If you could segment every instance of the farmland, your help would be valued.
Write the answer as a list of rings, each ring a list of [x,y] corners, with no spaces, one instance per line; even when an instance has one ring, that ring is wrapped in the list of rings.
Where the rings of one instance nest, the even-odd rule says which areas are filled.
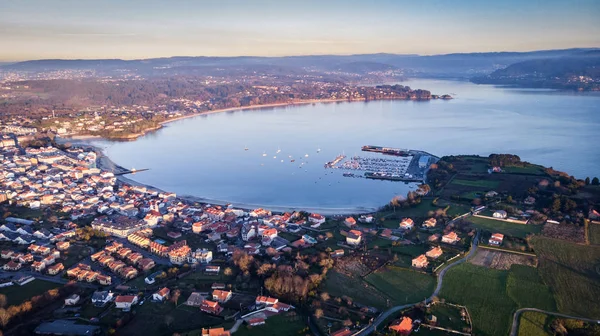
[[[365,278],[367,282],[392,298],[394,304],[399,304],[412,303],[421,301],[430,296],[434,289],[436,282],[435,277],[430,275],[420,273],[404,269],[397,267],[389,266],[384,269],[372,273]]]
[[[535,269],[527,266],[513,265],[509,271],[489,269],[465,263],[450,270],[446,275],[440,296],[448,301],[464,305],[468,308],[473,320],[473,327],[476,335],[507,335],[511,321],[511,316],[517,308],[530,307],[545,309],[554,309],[554,302],[551,292],[542,282]]]
[[[518,336],[550,336],[552,335],[545,330],[547,315],[543,313],[533,312],[525,312],[520,316],[519,323]]]
[[[387,303],[388,297],[367,283],[357,276],[350,277],[334,270],[332,270],[327,274],[327,278],[324,284],[324,291],[328,292],[331,295],[340,297],[343,296],[350,296],[354,301],[381,309],[387,307]]]
[[[451,183],[456,185],[472,187],[476,187],[488,189],[494,189],[498,187],[499,183],[499,181],[489,180],[480,180],[482,179],[477,180],[455,179],[453,179]]]
[[[589,235],[590,243],[594,245],[600,245],[600,224],[589,223]]]
[[[246,325],[242,325],[235,334],[237,336],[265,336],[288,335],[298,335],[303,330],[307,329],[306,319],[293,313],[289,313],[285,315],[277,315],[268,318],[265,325],[253,327],[249,327]]]
[[[33,281],[22,286],[14,285],[8,287],[0,288],[0,294],[6,295],[7,299],[7,305],[17,305],[35,296],[42,294],[48,290],[60,287],[60,285],[55,283],[36,279]]]
[[[554,294],[559,311],[564,313],[593,318],[600,318],[600,303],[597,299],[600,295],[600,288],[598,284],[600,280],[600,247],[574,244],[560,240],[542,237],[535,237],[532,241],[534,248],[539,260],[539,272],[543,280],[551,289]]]
[[[468,218],[468,221],[478,228],[486,230],[492,232],[498,232],[503,234],[520,238],[524,238],[530,234],[536,234],[541,233],[542,227],[538,225],[522,224],[511,223],[509,222],[487,218],[473,216]]]

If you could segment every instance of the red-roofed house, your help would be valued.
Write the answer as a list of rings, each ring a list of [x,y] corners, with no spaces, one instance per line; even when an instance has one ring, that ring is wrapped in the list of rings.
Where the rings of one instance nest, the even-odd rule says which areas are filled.
[[[167,300],[169,297],[170,293],[170,289],[166,287],[165,287],[153,294],[152,299],[153,301],[157,301],[161,302]]]
[[[132,305],[136,304],[138,301],[138,297],[133,295],[118,295],[115,300],[115,304],[117,309],[123,309],[128,310],[130,309]]]
[[[247,321],[247,322],[249,326],[253,326],[264,325],[265,323],[265,319],[263,318],[253,318],[248,320]]]
[[[488,242],[490,245],[494,245],[499,246],[501,245],[503,241],[504,235],[499,233],[496,233],[492,234]]]
[[[412,259],[412,266],[418,268],[424,268],[428,266],[428,262],[427,258],[425,254],[422,254],[416,258]]]
[[[345,225],[351,228],[355,226],[356,225],[356,221],[353,217],[349,217],[345,219],[344,222]]]
[[[392,325],[390,325],[389,329],[393,330],[402,335],[408,335],[411,333],[412,329],[412,319],[408,317],[403,317],[402,320],[394,322]]]
[[[214,290],[212,294],[212,296],[213,300],[222,303],[227,302],[232,296],[232,291],[216,290]]]
[[[209,314],[218,315],[222,312],[223,308],[221,307],[220,306],[218,302],[211,301],[207,300],[204,300],[201,305],[200,310],[204,312]]]

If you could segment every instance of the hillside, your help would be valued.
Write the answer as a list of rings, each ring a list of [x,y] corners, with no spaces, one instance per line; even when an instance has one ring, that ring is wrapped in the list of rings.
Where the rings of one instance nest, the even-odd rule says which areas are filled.
[[[547,88],[578,90],[600,90],[600,52],[596,51],[589,51],[572,56],[530,60],[516,63],[509,66],[503,69],[499,69],[488,75],[477,77],[472,79],[473,82],[483,84],[493,84],[514,85],[522,87]]]

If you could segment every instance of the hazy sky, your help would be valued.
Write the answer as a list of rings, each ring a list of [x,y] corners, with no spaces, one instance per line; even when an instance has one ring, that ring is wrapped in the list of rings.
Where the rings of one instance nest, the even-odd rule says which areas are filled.
[[[425,1],[379,0],[305,0],[287,1],[219,0],[209,1],[159,0],[94,0],[0,0],[0,61],[49,58],[144,58],[180,55],[257,55],[270,56],[316,54],[389,53],[408,53],[429,54],[476,51],[514,51],[579,47],[600,47],[600,0],[488,0]]]

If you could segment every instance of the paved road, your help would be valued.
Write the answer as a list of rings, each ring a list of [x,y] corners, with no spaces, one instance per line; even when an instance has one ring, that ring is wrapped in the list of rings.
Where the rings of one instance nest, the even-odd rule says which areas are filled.
[[[510,336],[517,336],[518,332],[519,316],[524,312],[529,311],[542,313],[559,317],[574,319],[581,320],[587,322],[596,323],[600,323],[600,320],[591,319],[574,316],[559,313],[551,312],[546,311],[534,308],[521,308],[514,313],[512,326]]]
[[[443,278],[449,269],[455,266],[463,263],[473,256],[476,251],[479,239],[479,231],[478,231],[473,239],[470,251],[465,257],[459,260],[444,267],[438,275],[437,284],[436,288],[430,297],[425,300],[425,303],[429,303],[438,295],[441,290],[443,282]],[[372,324],[356,333],[352,336],[359,336],[368,335],[377,329],[376,328],[390,316],[395,313],[414,306],[422,302],[416,302],[418,303],[407,304],[393,307],[379,315],[373,322]]]

